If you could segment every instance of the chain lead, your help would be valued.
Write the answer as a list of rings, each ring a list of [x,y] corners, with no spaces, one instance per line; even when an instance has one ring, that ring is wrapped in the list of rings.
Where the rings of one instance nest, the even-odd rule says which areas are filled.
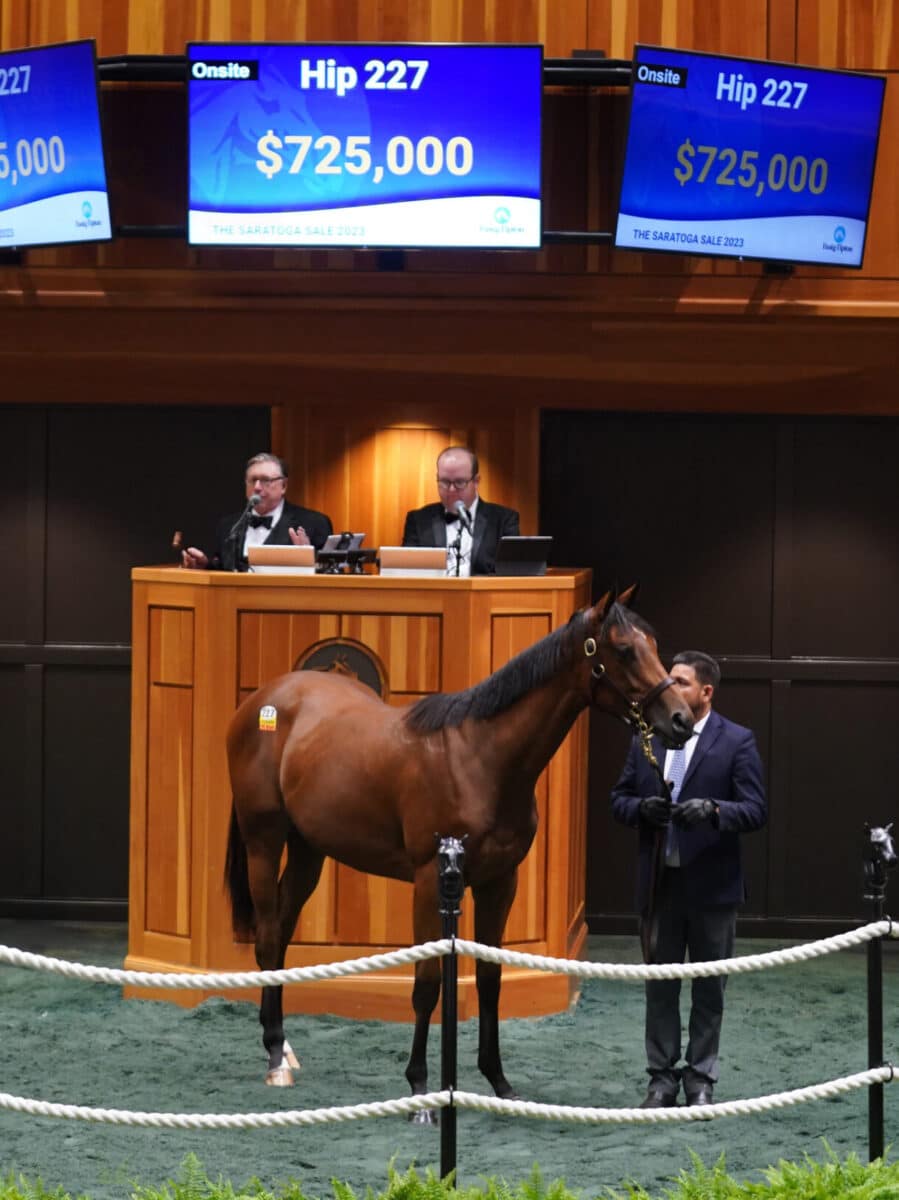
[[[639,735],[644,756],[658,774],[659,766],[651,745],[652,727],[647,723],[637,702],[631,702],[630,706],[631,720]]]

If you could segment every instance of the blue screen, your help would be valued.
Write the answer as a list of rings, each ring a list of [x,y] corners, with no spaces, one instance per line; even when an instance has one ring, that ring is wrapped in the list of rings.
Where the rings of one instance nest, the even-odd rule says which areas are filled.
[[[190,44],[187,48],[189,75],[189,242],[220,245],[537,247],[541,237],[542,46],[379,44]]]
[[[0,248],[105,240],[112,237],[98,102],[95,50],[92,40],[0,53]]]
[[[885,84],[881,77],[639,45],[635,47],[629,126],[614,243],[616,247],[854,267],[862,264]]]

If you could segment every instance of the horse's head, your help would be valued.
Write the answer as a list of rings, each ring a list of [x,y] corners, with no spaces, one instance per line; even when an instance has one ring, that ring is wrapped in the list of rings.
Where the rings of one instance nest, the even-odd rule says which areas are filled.
[[[644,721],[669,747],[683,745],[693,732],[693,716],[658,657],[656,637],[650,626],[627,607],[636,589],[636,584],[616,597],[610,591],[592,608],[585,612],[587,629],[582,652],[589,665],[590,702],[595,706],[626,721],[637,730]]]

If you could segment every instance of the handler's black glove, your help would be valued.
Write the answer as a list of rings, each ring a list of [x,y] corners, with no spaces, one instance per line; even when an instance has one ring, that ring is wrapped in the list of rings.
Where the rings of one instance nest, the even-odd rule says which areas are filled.
[[[718,822],[718,807],[712,799],[691,798],[673,806],[672,819],[677,826],[684,828],[692,828],[708,822],[717,828]]]
[[[639,816],[649,824],[658,827],[664,827],[668,825],[671,817],[672,807],[670,800],[666,797],[654,796],[641,799],[639,809]]]

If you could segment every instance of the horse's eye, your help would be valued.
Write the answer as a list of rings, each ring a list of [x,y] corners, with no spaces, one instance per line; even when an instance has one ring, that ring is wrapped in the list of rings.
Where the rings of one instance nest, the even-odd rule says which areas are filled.
[[[614,646],[614,651],[618,659],[623,663],[631,660],[634,656],[634,651],[632,646],[628,644],[618,645]]]

